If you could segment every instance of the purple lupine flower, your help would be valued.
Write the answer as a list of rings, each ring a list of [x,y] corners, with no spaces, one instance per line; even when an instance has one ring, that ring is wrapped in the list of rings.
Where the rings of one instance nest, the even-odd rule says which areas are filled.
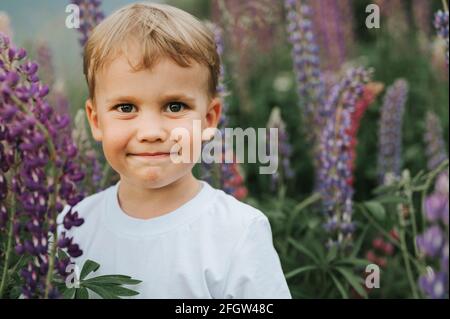
[[[425,199],[424,208],[424,212],[431,225],[420,235],[416,237],[417,248],[437,266],[438,262],[440,267],[439,272],[443,276],[438,278],[430,277],[430,273],[419,278],[419,286],[426,295],[432,298],[439,298],[443,295],[448,296],[448,275],[449,237],[448,233],[449,211],[448,176],[448,171],[444,171],[438,177],[435,183],[435,187],[434,192]],[[435,293],[436,285],[440,285],[438,291],[445,290],[441,293]],[[446,283],[442,288],[442,283]]]
[[[313,145],[318,141],[322,125],[320,115],[320,108],[324,103],[325,87],[320,67],[319,49],[316,43],[311,20],[311,8],[305,4],[301,4],[296,0],[285,0],[285,7],[287,14],[287,30],[292,48],[292,55],[294,63],[294,68],[297,80],[298,88],[298,92],[300,99],[300,104],[303,108],[304,122],[309,125],[305,133],[309,142]]]
[[[449,242],[447,241],[443,248],[442,254],[441,257],[441,269],[447,269],[448,272],[449,266]]]
[[[328,120],[324,126],[320,141],[320,154],[319,161],[320,165],[318,174],[319,178],[319,190],[322,196],[323,210],[327,220],[324,226],[326,230],[330,232],[329,246],[337,244],[346,249],[351,243],[351,236],[356,227],[351,219],[352,213],[352,199],[354,191],[352,185],[351,159],[351,136],[350,132],[352,116],[355,111],[355,106],[362,96],[365,84],[369,81],[371,75],[369,71],[361,68],[349,69],[344,78],[334,86],[324,108],[329,113]]]
[[[353,19],[351,6],[351,2],[347,0],[336,1],[332,0],[323,0],[321,1],[311,1],[309,2],[314,13],[312,16],[314,26],[317,33],[317,38],[320,49],[321,57],[324,64],[324,69],[329,70],[337,71],[346,60],[354,40],[353,29]]]
[[[55,72],[53,62],[53,56],[50,48],[46,42],[38,42],[36,49],[36,61],[39,66],[39,75],[42,80],[50,87],[54,86],[55,76]]]
[[[430,257],[434,257],[438,256],[441,252],[445,244],[445,237],[441,229],[438,225],[434,225],[429,228],[421,235],[417,236],[416,242],[418,247],[423,254]]]
[[[448,170],[439,174],[436,181],[435,188],[435,192],[437,193],[448,197],[449,195],[449,174]]]
[[[435,272],[430,268],[428,274],[422,275],[419,279],[419,286],[430,298],[435,299],[439,299],[448,298],[448,273],[440,272]]]
[[[446,217],[444,216],[448,215],[448,203],[449,199],[447,195],[440,194],[436,192],[426,198],[425,203],[425,214],[429,222],[437,222],[441,219],[445,224]],[[448,221],[448,216],[447,219]]]
[[[395,178],[399,178],[401,166],[401,155],[402,123],[404,111],[408,90],[408,84],[403,78],[395,81],[393,85],[388,88],[386,93],[381,111],[381,117],[379,123],[378,160],[378,171],[379,183],[381,184],[385,183],[386,174],[393,174]]]
[[[79,41],[82,47],[84,47],[92,31],[104,18],[104,14],[101,9],[102,0],[71,0],[72,3],[79,6],[80,12],[80,26],[79,31],[81,34]]]
[[[434,21],[434,26],[437,31],[438,35],[443,39],[445,40],[446,46],[446,56],[447,68],[449,64],[449,12],[440,10],[435,14]]]
[[[440,120],[434,112],[428,111],[426,115],[426,131],[424,135],[424,141],[426,146],[427,166],[428,170],[433,170],[437,168],[441,163],[448,159],[447,154],[445,150],[445,142],[443,138],[443,132]]]
[[[281,113],[279,108],[275,107],[272,111],[269,118],[267,125],[267,129],[274,128],[278,128],[278,134],[275,138],[277,139],[278,149],[278,157],[277,161],[281,159],[281,171],[279,164],[279,169],[271,175],[271,188],[273,192],[276,188],[276,186],[280,184],[286,179],[290,179],[295,175],[291,167],[290,158],[292,154],[292,147],[289,141],[289,137],[288,133],[286,129],[286,125],[281,117]],[[270,148],[270,144],[276,142],[270,140],[270,136],[267,132],[266,142],[268,140],[267,147]]]
[[[211,5],[212,21],[222,21],[226,26],[230,46],[235,54],[236,61],[235,62],[239,71],[240,79],[246,78],[248,71],[256,60],[253,57],[253,52],[270,52],[276,44],[277,34],[276,27],[279,23],[279,6],[276,1],[270,0],[249,0],[245,1],[237,0],[229,0],[225,1],[219,0],[212,0]]]
[[[84,174],[73,161],[77,151],[68,131],[69,118],[67,114],[57,114],[47,101],[48,87],[41,83],[37,74],[38,66],[35,62],[25,60],[26,51],[15,47],[7,36],[0,33],[0,145],[3,145],[1,154],[2,160],[1,180],[8,188],[2,190],[1,198],[8,194],[14,198],[15,209],[7,207],[8,222],[12,223],[15,242],[15,253],[20,254],[27,254],[34,257],[21,272],[25,285],[22,292],[26,298],[41,297],[56,297],[58,293],[51,280],[53,276],[53,262],[69,264],[68,260],[57,260],[54,254],[55,245],[49,245],[48,234],[57,235],[57,215],[63,211],[64,205],[74,206],[84,198],[77,192],[75,184],[83,178]],[[70,245],[69,253],[73,257],[79,255],[81,251]],[[79,225],[83,222],[74,215],[71,220],[74,225]],[[0,201],[0,211],[4,212],[3,201]],[[4,254],[11,254],[7,250]]]

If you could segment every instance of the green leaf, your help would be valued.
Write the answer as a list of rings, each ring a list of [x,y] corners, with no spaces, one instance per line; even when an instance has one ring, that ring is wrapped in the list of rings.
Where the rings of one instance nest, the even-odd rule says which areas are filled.
[[[355,258],[351,257],[349,258],[345,258],[338,261],[337,264],[350,265],[365,267],[371,263],[368,260],[360,258]]]
[[[332,245],[328,251],[326,258],[326,260],[329,264],[330,263],[335,259],[336,259],[338,253],[338,249],[337,245]]]
[[[99,295],[101,298],[106,299],[121,299],[116,295],[114,294],[110,291],[98,285],[92,284],[88,284],[84,283],[84,286]]]
[[[340,281],[331,273],[330,274],[332,279],[335,285],[339,291],[343,299],[348,299],[348,295],[347,292]]]
[[[73,299],[75,297],[76,289],[74,288],[70,288],[63,291],[65,292],[62,293],[62,297],[65,299]]]
[[[301,267],[289,272],[285,276],[286,279],[289,279],[295,276],[304,272],[317,269],[317,266],[313,265],[311,265],[307,266]]]
[[[382,221],[385,219],[386,213],[384,207],[379,202],[373,201],[367,201],[369,202],[364,202],[364,206],[377,220]]]
[[[122,287],[119,285],[108,284],[106,285],[101,285],[101,287],[108,290],[113,294],[117,296],[135,296],[139,294],[139,292],[133,290],[128,288]]]
[[[403,203],[407,203],[409,202],[407,198],[400,196],[391,195],[388,195],[377,198],[376,197],[376,201],[382,204],[395,203],[393,204]]]
[[[88,279],[83,281],[83,283],[92,284],[108,284],[127,285],[134,285],[143,282],[139,280],[133,279],[129,276],[121,275],[102,275],[104,276],[100,276]]]
[[[99,264],[91,260],[86,260],[83,266],[80,276],[80,280],[83,280],[86,276],[92,272],[93,272],[97,271],[100,266]]]
[[[80,287],[82,288],[77,288],[75,294],[75,299],[89,299],[89,294],[86,288],[84,287]]]
[[[373,190],[373,194],[377,195],[389,193],[394,193],[398,190],[399,186],[400,185],[393,184],[391,185],[382,185],[378,187]]]
[[[320,219],[316,218],[312,218],[308,220],[307,224],[310,229],[313,229],[317,227],[321,223]]]
[[[320,265],[319,259],[308,249],[304,246],[298,242],[296,241],[291,237],[289,237],[288,240],[288,242],[292,244],[295,248],[309,257],[318,265]]]
[[[68,259],[69,257],[67,253],[63,250],[58,248],[57,253],[58,259]]]
[[[360,235],[358,235],[358,239],[355,242],[354,247],[351,253],[351,257],[356,257],[358,254],[361,248],[363,243],[366,236],[366,234],[370,226],[368,223],[364,228],[364,229]]]
[[[365,298],[367,298],[367,293],[363,287],[360,282],[362,279],[355,276],[352,272],[347,269],[342,267],[338,267],[337,270],[341,273],[351,286],[355,289],[357,293]]]

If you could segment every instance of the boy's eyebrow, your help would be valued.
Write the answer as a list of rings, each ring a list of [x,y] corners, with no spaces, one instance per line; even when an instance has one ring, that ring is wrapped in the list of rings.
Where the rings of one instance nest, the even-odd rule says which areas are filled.
[[[184,94],[182,93],[169,93],[171,94],[167,94],[160,97],[164,101],[177,100],[184,100],[188,102],[195,102],[195,98],[192,97]]]
[[[161,95],[160,100],[164,102],[176,100],[184,100],[184,101],[193,103],[195,102],[195,98],[184,94],[182,93],[171,93],[169,94]],[[131,102],[139,104],[140,100],[133,96],[126,95],[124,96],[118,96],[107,99],[107,103],[118,102]]]

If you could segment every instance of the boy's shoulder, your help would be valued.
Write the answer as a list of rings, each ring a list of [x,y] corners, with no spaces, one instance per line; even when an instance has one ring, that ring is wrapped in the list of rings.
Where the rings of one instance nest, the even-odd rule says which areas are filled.
[[[234,227],[241,226],[242,228],[246,228],[251,224],[259,220],[268,220],[267,216],[261,211],[259,209],[237,199],[233,196],[220,189],[212,188],[215,194],[214,194],[211,207],[210,206],[209,212],[212,216],[215,223],[224,226],[228,225]]]

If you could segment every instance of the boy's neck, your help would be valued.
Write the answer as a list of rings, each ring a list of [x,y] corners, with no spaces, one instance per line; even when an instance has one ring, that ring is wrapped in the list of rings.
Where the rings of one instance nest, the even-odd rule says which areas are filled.
[[[118,199],[121,209],[128,215],[134,218],[143,219],[148,219],[160,216],[171,212],[178,208],[197,195],[201,188],[201,183],[190,173],[182,178],[162,188],[150,189],[138,189],[133,185],[128,184],[124,179],[121,180],[118,189]]]

